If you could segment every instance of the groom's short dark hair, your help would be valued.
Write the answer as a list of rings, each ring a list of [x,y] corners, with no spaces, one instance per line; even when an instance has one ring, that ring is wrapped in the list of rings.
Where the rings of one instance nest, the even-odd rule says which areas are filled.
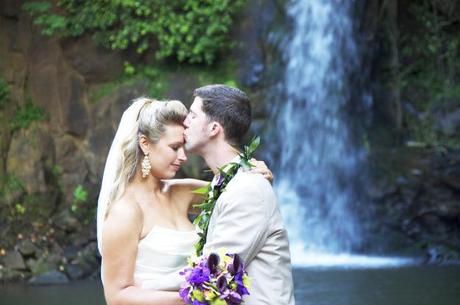
[[[226,139],[229,143],[235,145],[240,143],[241,139],[248,130],[251,123],[251,108],[249,98],[242,90],[224,85],[216,84],[212,85],[209,85],[195,89],[194,93],[194,97],[200,97],[202,100],[202,109],[209,119],[217,122],[222,125]]]

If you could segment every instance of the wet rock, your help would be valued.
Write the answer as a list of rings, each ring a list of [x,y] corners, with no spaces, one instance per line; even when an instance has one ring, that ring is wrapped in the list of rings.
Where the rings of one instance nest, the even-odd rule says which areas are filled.
[[[28,269],[32,270],[37,263],[37,260],[33,258],[30,258],[25,261],[27,262],[25,262]]]
[[[266,35],[269,27],[273,22],[278,11],[276,9],[276,1],[248,1],[246,8],[239,16],[234,33],[236,37],[235,40],[239,41],[245,47],[241,47],[235,51],[239,62],[238,69],[238,75],[239,81],[243,86],[252,87],[261,86],[266,68],[266,63],[269,61],[267,51],[268,48]]]
[[[112,50],[110,51],[98,45],[87,35],[84,36],[76,39],[65,39],[60,42],[63,49],[65,58],[70,64],[75,69],[83,76],[86,82],[103,82],[112,80],[120,76],[123,71],[123,62],[122,58],[118,52]]]
[[[24,240],[26,241],[22,241],[18,246],[18,249],[20,253],[24,256],[33,256],[37,250],[37,247],[29,240]]]
[[[46,273],[55,268],[55,266],[54,266],[47,261],[46,257],[41,257],[35,260],[29,260],[27,261],[29,268],[31,271],[33,275],[37,275]]]
[[[67,261],[71,261],[75,259],[78,255],[79,250],[80,248],[74,245],[70,245],[70,246],[64,248],[64,257],[65,257]]]
[[[99,156],[107,156],[114,136],[115,132],[109,121],[101,120],[101,123],[94,127],[91,131],[89,141],[90,149],[92,153],[88,158],[88,162],[92,173],[96,174],[99,179],[102,175],[106,159]]]
[[[67,275],[68,275],[70,279],[75,280],[82,279],[87,274],[87,270],[80,265],[78,264],[70,264],[65,267],[65,271]]]
[[[27,275],[28,274],[22,271],[14,270],[7,268],[0,268],[0,282],[12,282],[23,281],[26,277]]]
[[[397,190],[397,186],[393,183],[392,183],[388,180],[374,180],[365,190],[366,192],[368,197],[372,199],[379,199],[391,194],[394,194]]]
[[[266,96],[264,92],[263,91],[260,91],[256,92],[251,92],[250,96],[249,97],[251,102],[252,108],[252,116],[253,120],[258,119],[264,121],[266,121],[266,119],[269,115],[269,110],[265,102]]]
[[[65,99],[63,105],[64,124],[67,132],[70,134],[81,137],[84,137],[89,126],[89,120],[87,111],[84,102],[86,98],[85,93],[85,85],[84,81],[78,74],[74,73],[69,73],[68,80],[69,88],[61,89],[64,91],[63,98]]]
[[[80,253],[79,258],[76,259],[82,263],[86,263],[92,266],[98,266],[99,264],[99,260],[97,256],[98,251],[96,242],[90,242]]]
[[[459,165],[450,168],[446,171],[443,177],[443,181],[451,187],[457,190],[460,190],[460,164],[457,164]]]
[[[113,126],[117,127],[123,113],[128,107],[132,102],[133,99],[138,98],[147,94],[148,90],[147,91],[148,85],[146,81],[141,80],[131,84],[122,85],[115,93],[109,96],[105,97],[103,103],[109,102],[110,108],[110,118]],[[104,117],[101,119],[107,120],[109,117]]]
[[[438,207],[439,213],[443,215],[448,217],[451,216],[455,217],[455,216],[459,217],[459,221],[460,219],[460,200],[457,200],[451,199],[449,200],[443,201],[438,203]]]
[[[190,106],[193,100],[193,92],[195,88],[199,87],[200,84],[198,78],[192,74],[189,73],[185,74],[177,74],[173,75],[169,87],[165,93],[165,98],[170,99],[178,100],[184,103],[188,107]],[[157,96],[153,98],[158,98]]]
[[[32,277],[28,282],[29,284],[36,285],[47,285],[60,284],[64,284],[69,283],[69,280],[65,274],[56,270],[52,270],[43,274]]]
[[[52,119],[50,122],[54,128],[64,131],[77,136],[83,137],[88,129],[88,115],[86,107],[86,87],[83,77],[70,66],[66,61],[61,48],[58,38],[43,38],[43,36],[33,36],[31,42],[35,46],[31,49],[28,60],[30,63],[30,71],[27,84],[32,100],[37,104],[43,107]]]
[[[18,15],[21,11],[21,3],[20,1],[10,0],[2,0],[0,4],[0,10],[2,15],[8,17],[17,17]]]
[[[9,251],[3,259],[4,264],[6,268],[11,269],[18,270],[22,270],[26,269],[26,265],[24,261],[24,260],[19,252],[15,250],[11,251]]]
[[[77,218],[71,214],[71,212],[67,210],[65,210],[59,214],[54,218],[54,222],[57,228],[63,230],[68,233],[75,232],[80,228],[80,224]]]
[[[20,130],[12,140],[8,154],[7,163],[7,170],[8,174],[13,175],[20,180],[23,186],[28,194],[43,193],[47,191],[47,173],[54,162],[54,142],[49,131],[44,124],[34,123],[26,130]]]
[[[69,207],[73,200],[73,192],[77,186],[84,183],[87,178],[89,171],[88,165],[86,161],[85,150],[80,140],[70,135],[66,135],[56,139],[56,162],[62,170],[63,173],[60,177],[59,184],[61,188],[63,197],[63,202]]]
[[[446,114],[446,115],[440,118],[438,118],[438,125],[444,134],[449,136],[460,135],[460,108]]]

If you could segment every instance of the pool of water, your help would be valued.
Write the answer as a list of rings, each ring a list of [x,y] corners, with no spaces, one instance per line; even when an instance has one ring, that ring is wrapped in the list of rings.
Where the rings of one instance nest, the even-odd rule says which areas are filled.
[[[394,268],[320,267],[294,268],[294,274],[296,305],[460,305],[460,265],[452,266],[406,266]],[[105,305],[100,281],[84,281],[66,285],[52,286],[30,286],[23,284],[0,285],[0,305]]]

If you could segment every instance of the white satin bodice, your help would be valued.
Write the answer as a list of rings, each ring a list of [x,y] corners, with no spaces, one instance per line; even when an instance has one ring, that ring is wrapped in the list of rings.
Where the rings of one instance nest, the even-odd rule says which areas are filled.
[[[188,231],[180,231],[158,226],[154,226],[151,230],[138,244],[138,251],[135,266],[134,277],[136,284],[145,289],[166,290],[173,290],[177,291],[184,280],[179,274],[187,265],[187,259],[193,252],[194,248],[194,244],[199,239],[196,230]]]

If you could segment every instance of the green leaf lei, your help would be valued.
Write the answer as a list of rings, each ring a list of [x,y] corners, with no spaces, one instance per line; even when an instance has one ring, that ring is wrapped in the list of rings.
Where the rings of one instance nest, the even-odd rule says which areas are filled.
[[[246,168],[251,168],[255,166],[249,162],[260,143],[260,137],[254,137],[248,146],[244,146],[243,151],[239,154],[240,160],[238,163],[234,162],[229,163],[218,169],[220,173],[215,184],[210,183],[206,186],[195,190],[194,193],[206,196],[201,204],[195,205],[195,207],[200,208],[201,212],[195,219],[193,223],[200,229],[199,235],[200,239],[194,246],[196,251],[196,256],[201,256],[205,242],[210,219],[215,205],[220,195],[225,189],[227,185],[236,174],[241,167]]]

